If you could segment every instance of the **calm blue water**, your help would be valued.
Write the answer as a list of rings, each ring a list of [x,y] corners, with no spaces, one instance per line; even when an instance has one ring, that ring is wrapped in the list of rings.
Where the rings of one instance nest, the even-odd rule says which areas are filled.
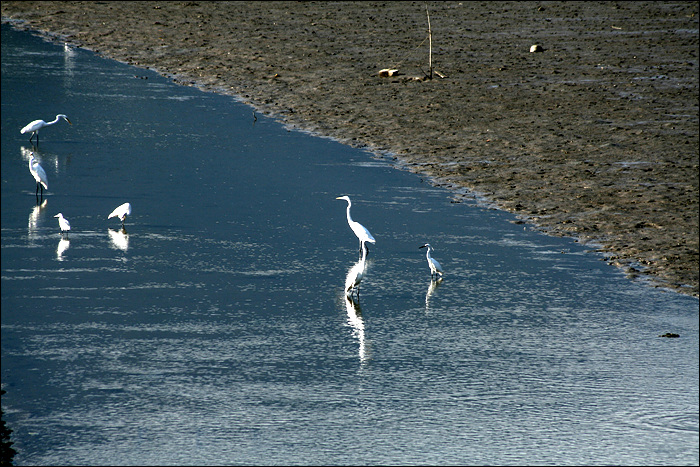
[[[227,97],[178,86],[155,73],[95,57],[92,53],[47,42],[2,25],[2,365],[3,409],[21,465],[410,464],[633,464],[698,465],[698,300],[634,283],[571,240],[546,237],[515,223],[510,215],[468,203],[452,204],[448,193],[365,152],[285,128]],[[343,296],[344,276],[358,258],[357,240],[346,223],[344,193],[353,199],[352,215],[375,235],[358,304]],[[27,162],[32,149],[48,174],[49,188],[38,204]],[[72,119],[42,130],[37,148],[18,130],[33,119],[51,120],[60,112]],[[447,273],[443,281],[432,284],[424,252],[417,247],[429,241]],[[134,206],[125,228],[106,215],[127,200]],[[61,211],[71,223],[72,231],[63,239],[54,215]],[[681,334],[679,339],[658,338],[665,331]]]

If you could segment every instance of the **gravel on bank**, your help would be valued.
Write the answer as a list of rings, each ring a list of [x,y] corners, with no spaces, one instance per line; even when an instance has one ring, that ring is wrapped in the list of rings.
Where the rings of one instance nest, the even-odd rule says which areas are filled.
[[[476,194],[552,235],[569,236],[595,246],[606,261],[651,284],[698,297],[699,269],[698,3],[694,2],[97,2],[2,2],[2,18],[18,27],[36,30],[117,60],[157,70],[179,82],[233,95],[291,126],[325,135],[394,159],[396,163],[454,191],[454,201]],[[399,70],[393,76],[379,77],[381,69]],[[431,50],[426,12],[430,14]],[[434,69],[430,80],[429,57]]]

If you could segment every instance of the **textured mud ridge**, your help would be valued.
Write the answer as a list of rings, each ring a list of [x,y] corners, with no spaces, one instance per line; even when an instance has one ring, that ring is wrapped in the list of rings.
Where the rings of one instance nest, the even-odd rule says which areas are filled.
[[[290,125],[391,156],[400,164],[454,190],[455,201],[475,193],[551,234],[571,236],[597,246],[609,263],[623,268],[632,276],[649,279],[652,284],[698,297],[698,181],[698,5],[694,2],[531,2],[475,3],[427,2],[431,21],[433,77],[429,80],[426,2],[319,2],[2,2],[3,19],[134,65],[156,69],[184,85],[197,85],[235,96]],[[396,76],[382,78],[377,73],[384,68],[399,69]],[[529,52],[536,43],[543,51]]]

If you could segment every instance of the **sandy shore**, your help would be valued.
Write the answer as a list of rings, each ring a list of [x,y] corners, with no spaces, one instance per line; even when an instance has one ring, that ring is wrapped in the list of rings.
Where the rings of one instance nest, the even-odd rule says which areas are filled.
[[[425,79],[430,72],[426,2],[316,2],[2,2],[2,17],[20,27],[38,30],[114,59],[157,70],[186,85],[195,84],[236,96],[291,126],[306,129],[394,158],[398,163],[453,190],[456,201],[475,193],[553,235],[572,236],[601,250],[605,260],[652,284],[698,297],[699,270],[698,4],[694,2],[528,2],[478,3],[428,2],[432,36],[433,79]],[[382,78],[377,73],[384,68],[398,69],[398,75]],[[538,43],[544,51],[529,52]]]

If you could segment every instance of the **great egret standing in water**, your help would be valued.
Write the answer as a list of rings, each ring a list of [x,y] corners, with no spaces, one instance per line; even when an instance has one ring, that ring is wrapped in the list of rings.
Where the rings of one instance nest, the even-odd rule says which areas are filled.
[[[427,260],[431,271],[431,278],[436,277],[440,277],[443,275],[443,271],[442,267],[438,261],[432,257],[430,253],[433,248],[430,244],[427,243],[418,248],[427,248],[426,255]]]
[[[63,217],[62,213],[59,213],[53,217],[58,217],[59,226],[61,230],[62,233],[66,233],[71,230],[70,229],[70,224],[68,220]]]
[[[29,169],[31,173],[36,181],[36,195],[38,196],[40,186],[42,197],[43,195],[43,190],[48,188],[48,182],[46,173],[42,167],[39,163],[35,158],[33,152],[30,152]]]
[[[343,196],[335,198],[337,199],[347,200],[347,220],[350,227],[355,234],[358,238],[360,242],[360,255],[364,254],[363,247],[365,247],[365,242],[376,243],[374,238],[367,228],[358,222],[352,220],[350,213],[351,203],[351,199],[347,196]]]
[[[117,217],[121,220],[123,228],[126,217],[131,214],[131,206],[128,202],[116,207],[108,217],[108,219],[113,217]]]
[[[352,297],[354,291],[355,292],[359,301],[360,284],[364,274],[366,262],[367,249],[366,245],[362,245],[362,256],[360,260],[352,266],[352,267],[348,272],[345,282],[345,292],[347,297]]]
[[[21,129],[21,134],[31,132],[29,141],[31,142],[34,135],[36,134],[38,143],[39,137],[39,130],[44,127],[52,125],[56,123],[61,119],[63,119],[72,125],[72,124],[65,114],[58,114],[54,120],[48,123],[43,120],[35,120],[31,122]]]

